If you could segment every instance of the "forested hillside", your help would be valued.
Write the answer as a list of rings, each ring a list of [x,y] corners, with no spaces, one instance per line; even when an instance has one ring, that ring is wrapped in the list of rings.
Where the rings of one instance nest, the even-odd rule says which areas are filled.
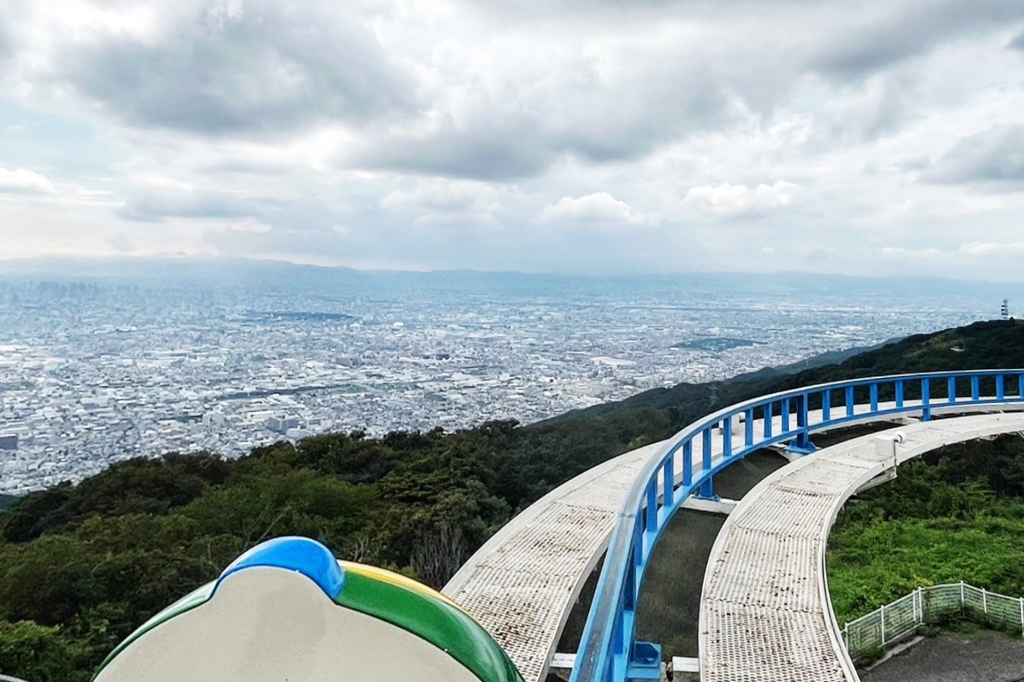
[[[239,553],[266,538],[290,534],[317,537],[340,557],[390,567],[439,587],[496,528],[551,488],[615,454],[667,437],[690,421],[721,406],[761,394],[826,381],[879,374],[949,369],[1024,366],[1024,327],[1011,321],[982,323],[930,335],[915,336],[832,365],[777,376],[764,372],[727,381],[649,391],[622,402],[571,413],[536,425],[494,422],[458,432],[394,433],[371,439],[360,433],[326,435],[257,449],[242,459],[226,461],[211,453],[140,458],[123,462],[76,485],[64,484],[26,496],[0,517],[0,671],[32,681],[86,680],[105,654],[148,617],[197,586],[212,579]]]

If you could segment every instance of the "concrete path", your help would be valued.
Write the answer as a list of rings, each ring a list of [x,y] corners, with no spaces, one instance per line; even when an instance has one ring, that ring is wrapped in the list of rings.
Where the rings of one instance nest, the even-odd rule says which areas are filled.
[[[1001,634],[984,631],[970,636],[953,633],[945,633],[933,638],[928,638],[861,675],[862,682],[1021,682],[1024,678],[1024,640],[1008,637]]]
[[[1024,431],[1024,414],[987,414],[918,423],[847,441],[808,456],[773,473],[751,491],[729,517],[717,539],[709,561],[702,594],[699,642],[703,682],[802,682],[846,682],[859,680],[842,645],[828,594],[824,562],[828,533],[841,506],[859,487],[906,460],[945,445],[1013,431]],[[881,436],[893,436],[898,430],[905,434],[904,442],[882,441]]]

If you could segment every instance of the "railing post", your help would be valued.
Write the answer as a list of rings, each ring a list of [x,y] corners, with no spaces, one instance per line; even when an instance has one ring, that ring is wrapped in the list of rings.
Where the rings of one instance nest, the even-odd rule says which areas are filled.
[[[828,422],[831,418],[831,389],[824,389],[822,396],[822,414],[823,422]]]
[[[732,454],[732,416],[727,416],[723,421],[722,435],[723,443],[723,457],[728,459]]]
[[[973,402],[975,403],[979,402],[980,398],[980,377],[977,375],[971,375],[971,397]]]
[[[931,421],[930,396],[930,381],[928,378],[924,378],[921,385],[922,405],[922,421]]]
[[[714,497],[712,477],[706,474],[711,470],[712,458],[712,431],[711,427],[706,427],[702,433],[702,463],[703,469],[702,473],[705,477],[700,489],[700,496],[710,499]]]
[[[672,509],[674,501],[674,470],[675,452],[671,452],[662,470],[663,486],[663,506],[668,509]]]
[[[630,564],[625,586],[625,591],[623,605],[623,612],[626,613],[637,608],[636,597],[638,593],[638,572],[642,569],[643,563],[643,554],[642,550],[643,540],[643,530],[641,524],[637,523],[632,534],[633,542],[633,548],[630,554]]]
[[[654,541],[656,537],[659,526],[657,499],[657,480],[655,476],[648,484],[646,494],[646,526],[644,539],[645,543],[642,548],[645,556],[649,556],[653,551]]]
[[[846,415],[850,417],[854,416],[854,390],[853,386],[847,386],[845,390],[846,408]]]
[[[763,418],[763,426],[764,436],[766,439],[772,437],[772,429],[773,411],[772,402],[769,402],[764,405]]]
[[[904,403],[904,380],[899,380],[895,382],[895,394],[896,408],[902,408]]]
[[[752,407],[744,412],[744,440],[745,448],[751,446],[753,443],[753,431],[754,411]]]
[[[693,470],[692,465],[692,438],[683,442],[683,484],[686,488],[692,485],[692,474]]]
[[[781,400],[781,433],[786,435],[790,430],[790,400],[788,397]]]
[[[885,632],[885,605],[883,604],[880,608],[881,641],[883,647],[886,641]]]
[[[956,403],[956,377],[950,377],[947,379],[948,393],[948,401],[951,405]]]
[[[870,408],[872,414],[878,411],[878,382],[872,382],[869,387],[870,399]]]
[[[1002,374],[998,374],[996,377],[996,396],[998,401],[1003,401],[1005,398],[1005,376]]]
[[[813,447],[808,436],[808,394],[804,393],[797,397],[797,410],[796,417],[798,433],[795,443],[796,449],[804,451],[810,451]]]

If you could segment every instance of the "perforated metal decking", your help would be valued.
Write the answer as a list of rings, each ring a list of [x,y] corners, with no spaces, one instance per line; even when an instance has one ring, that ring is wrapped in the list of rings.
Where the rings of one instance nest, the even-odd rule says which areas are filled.
[[[903,431],[906,439],[898,445],[881,443],[876,435],[859,438],[819,451],[774,473],[752,490],[731,515],[720,533],[710,558],[702,596],[700,638],[702,678],[705,682],[839,682],[859,679],[844,650],[829,602],[824,561],[828,533],[838,509],[858,487],[900,462],[948,444],[997,434],[1024,430],[1024,415],[998,414],[954,418],[922,423],[882,432],[883,437]]]
[[[602,553],[626,493],[643,464],[658,449],[656,444],[625,454],[585,473],[547,495],[518,516],[483,546],[442,591],[461,605],[487,629],[514,661],[527,682],[537,682],[544,675],[561,631],[583,583]]]

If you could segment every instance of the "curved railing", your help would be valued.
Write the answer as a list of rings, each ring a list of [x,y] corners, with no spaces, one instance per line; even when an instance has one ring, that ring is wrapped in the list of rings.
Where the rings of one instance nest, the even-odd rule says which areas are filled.
[[[807,452],[813,450],[809,434],[846,423],[899,415],[919,414],[923,420],[931,419],[933,411],[950,411],[1023,401],[1024,369],[928,373],[868,378],[806,387],[764,396],[728,407],[692,423],[668,440],[638,475],[623,506],[612,534],[570,682],[621,682],[631,677],[645,677],[639,668],[650,668],[650,646],[638,652],[634,636],[636,611],[642,578],[657,542],[675,511],[695,492],[704,497],[713,497],[712,482],[714,474],[750,453],[773,444],[789,442],[791,450]],[[694,471],[694,443],[700,445],[700,466]]]

